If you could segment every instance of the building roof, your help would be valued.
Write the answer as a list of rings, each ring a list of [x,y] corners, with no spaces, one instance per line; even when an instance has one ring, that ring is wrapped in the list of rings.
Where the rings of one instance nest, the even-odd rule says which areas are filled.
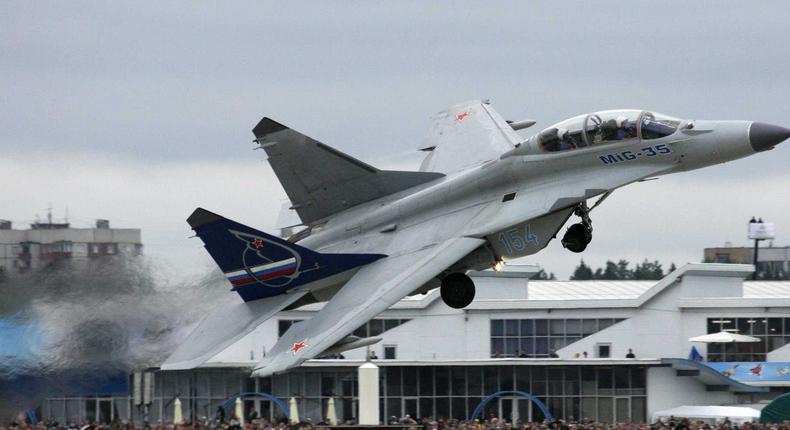
[[[596,281],[529,281],[528,294],[529,300],[590,300],[613,299],[621,300],[638,298],[652,287],[658,281],[609,281],[600,280]]]
[[[617,299],[621,300],[638,298],[660,281],[608,281],[599,280],[595,281],[530,281],[529,286],[529,300],[572,300],[577,299],[586,300]],[[743,286],[743,298],[790,298],[790,281],[744,281]]]
[[[752,264],[688,263],[658,281],[618,281],[602,280],[580,281],[547,281],[541,280],[525,281],[527,276],[538,272],[533,266],[523,266],[524,276],[517,275],[515,270],[500,272],[487,271],[470,273],[481,290],[487,287],[496,288],[496,294],[480,294],[468,308],[469,310],[575,308],[636,308],[675,283],[683,276],[713,276],[725,278],[745,278],[754,271]],[[707,297],[703,302],[697,298],[682,299],[680,306],[684,308],[707,307],[763,307],[790,306],[790,281],[744,281],[743,286],[743,295],[738,297]],[[441,297],[437,288],[424,294],[407,297],[395,304],[389,309],[424,309]],[[325,303],[316,303],[299,308],[300,311],[319,311]],[[511,279],[513,283],[505,285],[501,279]]]

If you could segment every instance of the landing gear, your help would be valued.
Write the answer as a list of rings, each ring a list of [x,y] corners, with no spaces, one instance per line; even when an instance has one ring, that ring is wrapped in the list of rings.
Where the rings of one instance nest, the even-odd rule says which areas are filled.
[[[449,306],[453,308],[460,309],[469,305],[475,297],[475,287],[473,282],[470,277],[462,273],[456,273],[448,274],[442,281],[440,291],[442,300]]]
[[[583,252],[592,239],[592,223],[589,214],[591,209],[587,207],[586,202],[581,202],[573,213],[582,218],[582,222],[571,225],[567,230],[561,241],[563,247],[575,253]]]

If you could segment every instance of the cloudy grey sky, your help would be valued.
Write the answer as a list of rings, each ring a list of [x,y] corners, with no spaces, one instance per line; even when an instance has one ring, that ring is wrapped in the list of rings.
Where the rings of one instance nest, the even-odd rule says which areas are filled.
[[[558,2],[554,1],[452,2],[332,1],[300,2],[3,2],[0,6],[0,217],[28,223],[51,203],[58,218],[67,207],[74,226],[89,226],[95,218],[111,218],[113,226],[142,228],[147,254],[164,262],[173,275],[193,275],[213,267],[198,241],[192,240],[184,219],[198,205],[260,228],[271,229],[284,194],[260,151],[252,152],[250,128],[265,114],[345,152],[385,168],[417,167],[419,157],[415,150],[428,125],[429,115],[459,101],[487,97],[504,117],[538,119],[537,129],[582,112],[621,107],[644,108],[688,118],[753,119],[790,126],[788,2],[636,2],[630,1]],[[701,260],[703,247],[725,243],[745,244],[745,221],[753,214],[777,222],[778,244],[788,244],[790,233],[790,145],[745,160],[632,186],[616,193],[594,214],[595,238],[583,257],[595,266],[609,258],[650,259],[679,263]],[[528,259],[565,278],[580,259],[553,242],[545,252]]]

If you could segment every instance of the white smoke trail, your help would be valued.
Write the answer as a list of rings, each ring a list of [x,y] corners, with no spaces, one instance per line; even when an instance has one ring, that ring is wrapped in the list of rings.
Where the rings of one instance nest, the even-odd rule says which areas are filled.
[[[154,276],[155,268],[143,256],[124,260],[109,260],[80,267],[69,266],[53,267],[28,275],[8,277],[0,282],[0,322],[0,342],[24,342],[24,345],[0,345],[0,419],[39,403],[44,396],[88,386],[101,378],[159,365],[200,318],[210,309],[240,299],[228,290],[220,271],[215,270],[195,280],[161,281]]]

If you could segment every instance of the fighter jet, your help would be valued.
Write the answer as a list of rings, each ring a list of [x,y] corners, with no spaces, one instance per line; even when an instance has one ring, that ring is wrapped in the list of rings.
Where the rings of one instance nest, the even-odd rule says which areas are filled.
[[[556,124],[526,139],[516,132],[534,125],[534,121],[506,121],[485,100],[457,104],[435,115],[420,149],[427,154],[418,171],[382,171],[266,117],[253,128],[255,143],[263,149],[304,228],[286,240],[262,232],[198,207],[187,220],[242,300],[232,309],[223,308],[206,318],[161,367],[165,369],[186,369],[199,366],[278,312],[316,302],[327,302],[313,318],[292,325],[254,368],[252,375],[262,377],[294,368],[310,358],[371,344],[380,339],[353,337],[354,330],[406,296],[439,288],[443,302],[455,309],[471,304],[476,291],[468,270],[499,269],[506,261],[540,252],[556,236],[571,217],[579,217],[562,234],[561,244],[571,252],[583,252],[593,237],[590,211],[618,187],[659,176],[710,166],[769,150],[790,136],[790,129],[752,121],[686,120],[643,110],[612,110],[581,115]]]

